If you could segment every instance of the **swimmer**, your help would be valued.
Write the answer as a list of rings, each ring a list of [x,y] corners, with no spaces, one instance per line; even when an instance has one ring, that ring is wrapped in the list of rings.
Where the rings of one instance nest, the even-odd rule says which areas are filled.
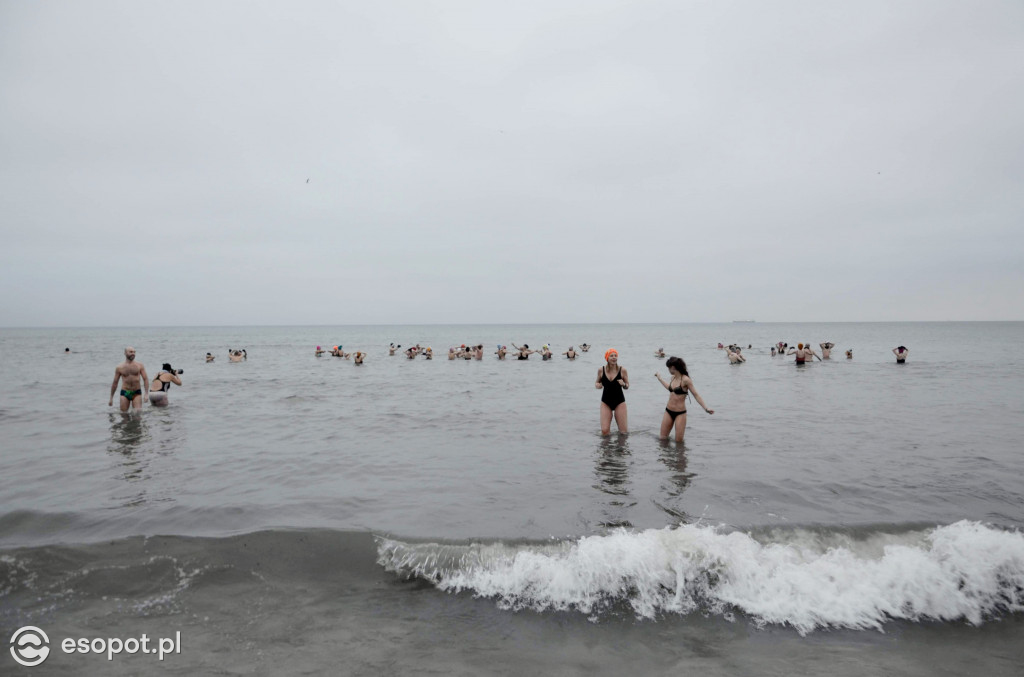
[[[818,357],[819,362],[821,358],[811,349],[809,347],[805,348],[803,343],[798,343],[798,348],[789,350],[786,354],[789,355],[795,355],[795,365],[803,365],[810,356]]]
[[[849,348],[846,352],[846,359],[851,360],[853,359],[853,350]]]
[[[478,344],[473,350],[473,357],[480,362],[483,358],[483,344]]]
[[[507,347],[499,344],[495,353],[497,355],[497,359],[504,360],[507,353]]]
[[[319,357],[323,355],[325,351],[318,345],[315,350],[315,357]]]
[[[562,353],[565,356],[570,360],[574,360],[578,355],[573,346],[570,346],[566,352]]]
[[[428,348],[424,349],[423,354],[424,358],[428,360],[432,360],[433,356],[432,347],[426,347]]]
[[[215,358],[216,357],[209,352],[206,353],[205,361],[208,363],[213,362]]]
[[[161,371],[154,377],[151,390],[149,396],[149,400],[152,405],[160,407],[167,406],[168,402],[168,392],[172,383],[181,387],[182,383],[179,375],[184,371],[175,369],[168,363],[164,363]]]
[[[746,361],[742,355],[739,349],[731,346],[727,354],[727,356],[731,364],[740,364]]]
[[[665,362],[670,372],[670,378],[667,383],[658,373],[654,374],[658,380],[670,393],[668,402],[662,418],[660,433],[660,438],[664,440],[668,438],[670,431],[675,427],[675,438],[678,443],[683,441],[687,419],[686,397],[691,393],[707,414],[712,415],[715,410],[708,409],[703,400],[696,390],[690,377],[685,362],[681,358],[673,356]]]
[[[141,410],[142,403],[148,399],[149,381],[144,365],[140,362],[135,362],[136,350],[130,346],[124,349],[125,360],[115,368],[115,375],[111,388],[108,406],[113,406],[113,398],[120,380],[123,386],[120,392],[120,412],[127,412],[130,406],[137,412]],[[140,378],[144,387],[140,389]]]
[[[353,356],[353,360],[355,365],[362,365],[365,358],[365,353],[360,351],[356,351]]]
[[[654,356],[660,358],[665,357],[665,353],[663,347],[659,347],[655,353],[654,352]]]
[[[543,361],[551,360],[553,355],[548,346],[544,345],[540,351]]]
[[[392,342],[389,346],[389,356],[394,356],[397,349],[401,348],[401,344],[397,345],[396,344]]]
[[[896,364],[904,364],[908,355],[909,355],[909,350],[904,346],[900,345],[892,350],[893,353],[896,357]]]
[[[623,391],[629,388],[628,374],[625,369],[618,365],[618,352],[614,349],[610,349],[605,352],[606,365],[599,369],[595,385],[595,389],[603,389],[600,407],[600,423],[602,435],[609,435],[611,422],[614,417],[619,433],[628,433],[628,412]]]
[[[530,355],[538,351],[529,349],[528,344],[524,344],[522,347],[517,346],[512,342],[513,347],[518,353],[517,360],[528,360]]]
[[[771,357],[775,357],[777,353],[776,347],[774,346],[772,346],[770,350],[771,354]]]
[[[830,352],[832,348],[834,348],[835,344],[831,342],[824,342],[819,344],[822,351],[821,360],[830,359]]]
[[[245,349],[229,349],[229,360],[232,362],[240,362],[248,358]]]
[[[66,347],[64,352],[65,354],[69,354],[71,352],[69,347]]]
[[[583,353],[588,352],[591,346],[590,345],[586,343],[582,343],[581,345],[580,343],[580,349]]]
[[[455,348],[450,346],[448,354],[448,360],[452,360],[456,359],[456,355]]]

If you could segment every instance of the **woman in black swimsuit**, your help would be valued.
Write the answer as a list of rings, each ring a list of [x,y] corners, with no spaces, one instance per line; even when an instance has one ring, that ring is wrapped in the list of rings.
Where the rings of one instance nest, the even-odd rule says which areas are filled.
[[[529,349],[528,343],[520,347],[512,343],[513,346],[518,353],[517,360],[529,360],[529,355],[538,351],[533,350]]]
[[[676,442],[682,442],[685,431],[687,416],[686,400],[688,393],[692,393],[693,397],[710,416],[715,410],[708,409],[700,395],[696,391],[687,369],[685,362],[680,358],[674,356],[665,361],[670,373],[670,379],[667,383],[657,372],[655,375],[664,387],[669,390],[670,395],[663,417],[660,433],[661,440],[667,439],[674,425],[676,432]]]
[[[168,398],[167,393],[172,383],[181,387],[182,383],[177,370],[172,368],[169,363],[162,364],[162,371],[157,374],[153,380],[150,392],[150,403],[154,406],[162,407],[168,405]]]
[[[629,388],[628,374],[625,369],[620,367],[617,362],[618,354],[616,350],[610,349],[605,353],[606,365],[598,371],[595,388],[603,389],[600,408],[600,415],[601,435],[609,435],[611,422],[614,417],[619,433],[628,433],[627,410],[623,390]]]

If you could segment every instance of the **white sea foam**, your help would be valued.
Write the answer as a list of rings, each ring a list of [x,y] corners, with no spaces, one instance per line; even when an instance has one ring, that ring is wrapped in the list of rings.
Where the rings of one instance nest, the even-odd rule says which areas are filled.
[[[442,590],[495,598],[503,609],[573,610],[596,615],[613,604],[626,602],[639,617],[653,619],[664,613],[686,614],[699,609],[725,615],[738,609],[760,623],[789,624],[802,634],[823,627],[878,628],[888,619],[966,621],[976,625],[997,614],[1024,612],[1024,534],[964,521],[934,529],[897,533],[875,532],[859,536],[795,529],[756,538],[740,531],[725,533],[711,527],[687,526],[634,533],[624,531],[543,545],[472,544],[468,545],[413,544],[383,538],[378,541],[378,562],[388,570],[429,580]]]

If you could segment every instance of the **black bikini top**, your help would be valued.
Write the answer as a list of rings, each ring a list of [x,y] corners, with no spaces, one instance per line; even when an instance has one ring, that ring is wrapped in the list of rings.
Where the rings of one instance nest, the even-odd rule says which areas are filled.
[[[688,393],[688,389],[684,386],[680,385],[674,388],[671,387],[671,382],[670,380],[669,391],[677,395],[685,395]]]

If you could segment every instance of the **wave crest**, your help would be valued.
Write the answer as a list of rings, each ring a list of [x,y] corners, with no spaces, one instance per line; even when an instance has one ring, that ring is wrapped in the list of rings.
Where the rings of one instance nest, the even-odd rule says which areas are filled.
[[[496,599],[501,609],[576,610],[595,618],[613,605],[624,603],[640,618],[653,619],[665,613],[685,614],[701,610],[729,617],[734,609],[750,615],[756,622],[789,625],[802,634],[827,626],[879,630],[888,619],[952,621],[962,619],[976,625],[997,614],[1024,612],[1024,535],[962,520],[952,525],[900,533],[877,531],[855,537],[798,529],[758,536],[738,531],[726,533],[712,527],[692,526],[635,532],[622,531],[547,544],[464,544],[410,543],[378,537],[378,564],[399,575],[423,579],[448,592],[471,591],[474,595]]]

